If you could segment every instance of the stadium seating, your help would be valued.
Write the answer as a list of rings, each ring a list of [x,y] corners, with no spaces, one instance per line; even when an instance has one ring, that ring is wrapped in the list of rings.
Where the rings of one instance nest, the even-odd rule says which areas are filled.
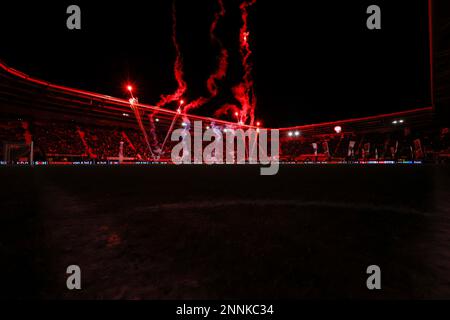
[[[123,156],[125,160],[134,161],[153,160],[143,134],[138,128],[112,126],[100,126],[69,122],[56,122],[25,120],[18,120],[2,119],[0,123],[0,159],[4,160],[3,145],[7,143],[25,143],[27,139],[32,139],[34,143],[35,160],[44,161],[72,161],[87,160],[100,161],[117,160],[119,156],[121,143],[123,141]],[[281,137],[281,160],[288,162],[300,162],[333,161],[338,162],[387,160],[400,161],[423,160],[435,162],[448,161],[450,152],[450,136],[447,128],[412,130],[405,128],[401,130],[359,134],[355,132],[304,137]],[[160,146],[168,130],[167,126],[156,126],[155,136],[147,133],[153,150]],[[165,148],[166,156],[170,155],[171,142]],[[349,148],[351,141],[355,142],[353,152]],[[313,149],[313,144],[317,144],[317,150]]]

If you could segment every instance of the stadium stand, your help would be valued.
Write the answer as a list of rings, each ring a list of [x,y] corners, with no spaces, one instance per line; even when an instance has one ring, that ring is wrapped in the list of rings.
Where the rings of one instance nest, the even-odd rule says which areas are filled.
[[[450,148],[450,137],[448,128],[429,128],[414,130],[406,126],[401,128],[396,128],[389,132],[377,131],[366,133],[348,132],[314,135],[303,135],[299,129],[299,136],[289,135],[290,131],[282,130],[281,147],[281,160],[288,162],[314,162],[385,161],[419,161],[440,162],[449,160]],[[44,161],[75,161],[88,160],[99,161],[118,160],[121,143],[123,144],[123,155],[126,160],[133,161],[151,161],[152,157],[141,132],[136,128],[109,126],[98,126],[69,122],[47,122],[40,120],[13,121],[6,119],[0,119],[0,147],[3,155],[3,145],[7,143],[24,143],[26,134],[23,123],[27,123],[29,135],[34,142],[35,150],[35,158]],[[168,126],[159,127],[158,141],[160,145]],[[166,149],[166,153],[170,151],[170,143]]]
[[[142,122],[138,123],[129,101],[108,96],[55,85],[35,79],[8,67],[0,62],[0,160],[6,160],[5,145],[12,143],[33,144],[33,153],[35,161],[45,161],[51,163],[60,163],[82,161],[100,162],[121,160],[130,162],[155,160],[154,154],[162,154],[162,158],[168,159],[173,143],[167,142],[162,153],[159,151],[171,128],[182,128],[183,119],[188,118],[190,122],[202,121],[204,127],[214,124],[223,130],[229,128],[256,129],[255,127],[243,126],[221,120],[189,115],[179,115],[174,111],[141,104],[136,105]],[[435,126],[434,109],[430,107],[403,112],[349,120],[279,129],[281,140],[280,160],[287,162],[305,162],[408,161],[449,162],[450,157],[449,128]]]

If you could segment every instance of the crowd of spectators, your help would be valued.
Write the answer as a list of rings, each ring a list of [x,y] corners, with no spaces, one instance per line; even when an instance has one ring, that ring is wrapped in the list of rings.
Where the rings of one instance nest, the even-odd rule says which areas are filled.
[[[59,159],[67,160],[71,159],[104,161],[113,160],[118,160],[121,154],[125,160],[143,160],[145,161],[153,159],[143,134],[138,128],[123,128],[115,126],[95,126],[83,124],[65,123],[36,123],[31,126],[32,136],[37,150],[42,151],[44,158]],[[153,147],[157,151],[156,142]]]
[[[447,158],[450,154],[450,137],[448,128],[412,130],[406,128],[403,130],[394,132],[361,134],[349,133],[335,134],[318,137],[293,137],[283,138],[281,153],[281,159],[288,161],[314,161],[319,158],[323,160],[352,161],[382,160],[403,161],[424,160],[437,161],[441,158]]]
[[[85,154],[85,149],[82,141],[77,133],[76,127],[70,124],[48,123],[35,122],[30,127],[31,134],[36,148],[46,156],[50,157],[57,155],[69,157],[74,156],[80,156]]]
[[[99,161],[116,160],[122,156],[124,160],[145,161],[151,160],[162,154],[163,158],[169,156],[173,145],[170,141],[166,145],[163,153],[160,149],[169,128],[156,126],[155,132],[147,132],[148,142],[151,147],[151,152],[144,135],[138,127],[99,126],[66,122],[47,122],[26,120],[26,127],[23,120],[18,121],[0,121],[0,160],[4,155],[4,143],[24,143],[28,134],[34,142],[35,154],[35,159],[44,160],[94,160]],[[344,133],[311,137],[299,136],[292,137],[282,136],[280,160],[303,162],[308,161],[327,160],[346,161],[369,160],[435,160],[440,157],[450,157],[450,137],[448,129],[429,129],[413,130],[405,129],[392,132],[360,134],[352,133]]]

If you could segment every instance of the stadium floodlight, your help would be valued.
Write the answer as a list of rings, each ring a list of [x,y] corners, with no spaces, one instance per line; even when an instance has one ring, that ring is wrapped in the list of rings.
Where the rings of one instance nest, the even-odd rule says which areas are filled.
[[[395,120],[392,122],[394,125],[398,124],[398,122],[399,121]]]
[[[342,131],[342,127],[340,126],[336,126],[334,129],[334,131],[338,134],[340,134]]]
[[[293,132],[291,130],[289,133],[288,131],[288,136],[291,137],[293,136]]]
[[[404,123],[404,120],[399,120],[399,123],[402,123],[400,124]]]
[[[295,131],[295,135],[296,137],[300,136],[300,131]]]

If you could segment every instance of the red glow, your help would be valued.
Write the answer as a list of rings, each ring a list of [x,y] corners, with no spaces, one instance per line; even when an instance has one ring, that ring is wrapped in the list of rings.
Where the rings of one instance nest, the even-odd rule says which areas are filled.
[[[233,115],[237,117],[239,116],[240,112],[240,111],[236,105],[230,104],[226,104],[217,110],[214,114],[215,117],[219,118],[225,116],[232,117]]]
[[[250,124],[253,125],[256,105],[256,97],[254,92],[252,75],[251,75],[253,67],[250,62],[250,58],[252,54],[250,44],[248,41],[250,33],[248,29],[248,8],[257,2],[254,0],[245,0],[240,6],[243,25],[240,30],[240,45],[241,63],[244,69],[244,74],[242,82],[233,89],[233,93],[235,97],[240,103],[242,107],[242,122],[246,123],[249,117],[250,119]]]
[[[208,98],[201,97],[191,102],[185,106],[184,111],[186,113],[188,113],[190,110],[195,109],[206,103],[211,99]]]
[[[212,42],[218,44],[220,48],[220,55],[219,55],[217,68],[209,78],[207,82],[207,87],[211,97],[217,96],[218,90],[217,81],[224,79],[227,73],[228,65],[228,51],[224,48],[223,44],[217,36],[216,31],[219,20],[224,17],[226,12],[224,7],[223,0],[218,0],[219,10],[215,15],[215,18],[211,26],[210,31],[210,35]]]
[[[132,90],[133,92],[133,87],[130,85],[128,85],[127,88],[127,90],[131,92]]]
[[[258,121],[256,124],[258,127],[261,126],[261,122]]]
[[[222,0],[217,0],[219,8],[219,10],[215,13],[213,21],[210,28],[210,37],[213,44],[217,44],[220,48],[220,53],[218,59],[217,66],[210,76],[207,81],[207,87],[209,94],[209,98],[201,97],[195,100],[190,103],[184,108],[184,112],[187,113],[191,110],[198,108],[203,105],[207,103],[212,99],[217,96],[219,92],[218,85],[218,81],[225,79],[227,73],[228,67],[228,57],[229,55],[227,49],[223,45],[223,44],[217,36],[216,33],[217,26],[221,18],[225,17],[225,8]]]
[[[175,2],[173,3],[172,18],[173,19],[172,26],[172,40],[175,48],[176,54],[176,58],[174,66],[174,73],[178,86],[175,93],[161,97],[161,101],[157,103],[157,107],[162,107],[172,102],[179,100],[184,94],[187,90],[187,85],[184,79],[184,73],[183,69],[184,69],[183,61],[181,51],[179,44],[177,40],[177,19]]]
[[[248,38],[250,34],[249,32],[245,32],[243,35],[243,39],[246,44],[248,42]]]

